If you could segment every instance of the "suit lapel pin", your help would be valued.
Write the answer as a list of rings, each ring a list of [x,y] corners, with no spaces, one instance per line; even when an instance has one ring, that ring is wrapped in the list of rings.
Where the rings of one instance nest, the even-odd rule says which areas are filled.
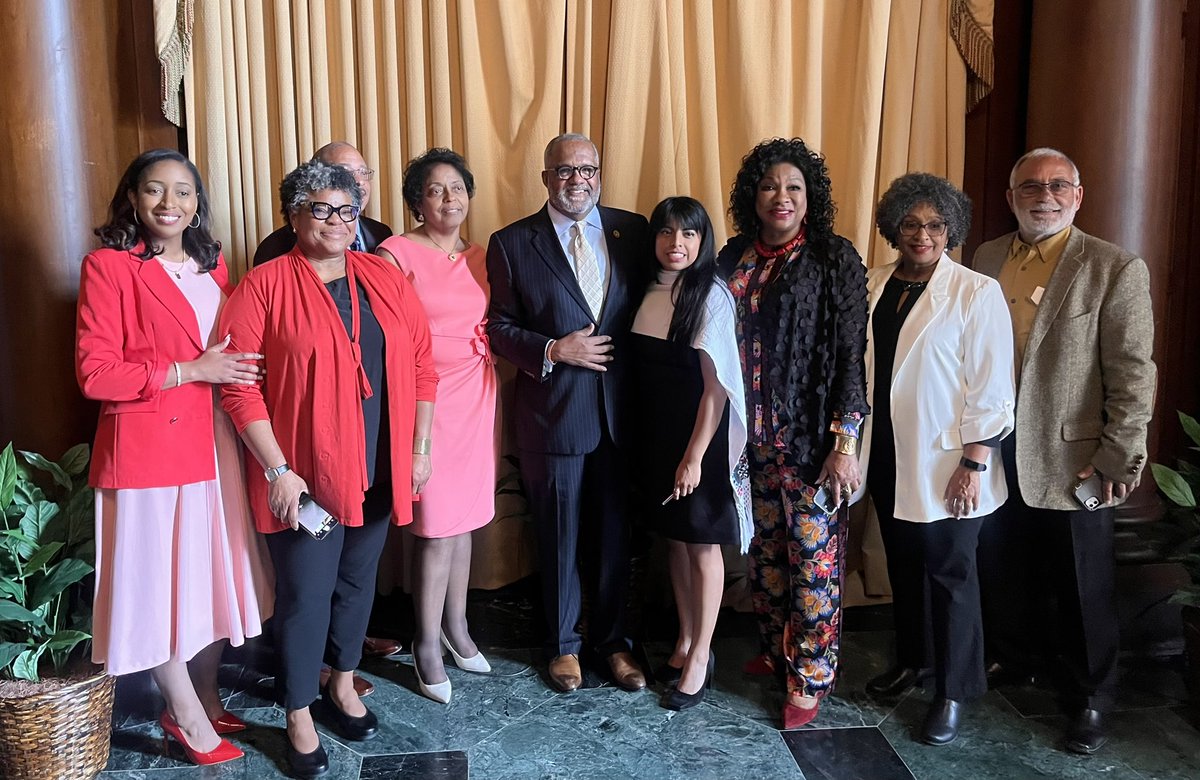
[[[612,234],[613,238],[618,239],[621,237],[620,231],[613,229]]]

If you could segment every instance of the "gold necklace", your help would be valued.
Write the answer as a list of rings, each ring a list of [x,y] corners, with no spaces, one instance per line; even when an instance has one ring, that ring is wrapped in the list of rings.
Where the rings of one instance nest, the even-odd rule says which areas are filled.
[[[434,246],[446,254],[447,258],[451,261],[456,261],[456,253],[455,249],[461,239],[457,239],[449,251],[429,235],[427,231],[421,234],[421,235],[430,242],[434,244]],[[464,252],[467,247],[464,246]]]
[[[175,278],[181,280],[182,278],[182,271],[191,258],[187,256],[176,266],[169,264],[160,256],[155,257],[165,270],[173,274]]]

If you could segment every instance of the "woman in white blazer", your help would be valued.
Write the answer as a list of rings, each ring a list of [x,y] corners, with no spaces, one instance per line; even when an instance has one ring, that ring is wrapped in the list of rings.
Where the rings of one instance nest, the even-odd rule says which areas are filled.
[[[869,326],[866,356],[867,387],[872,409],[863,437],[861,467],[880,522],[892,588],[897,644],[897,665],[868,683],[867,692],[877,696],[897,696],[926,674],[934,678],[937,690],[921,733],[923,742],[942,745],[956,738],[962,705],[986,692],[976,553],[983,518],[1002,506],[1007,497],[1003,466],[994,452],[1001,439],[1013,430],[1015,401],[1012,336],[1008,310],[998,283],[953,261],[945,252],[961,243],[969,230],[971,201],[949,182],[931,174],[909,173],[895,180],[877,205],[876,224],[882,236],[900,252],[898,260],[868,273]]]

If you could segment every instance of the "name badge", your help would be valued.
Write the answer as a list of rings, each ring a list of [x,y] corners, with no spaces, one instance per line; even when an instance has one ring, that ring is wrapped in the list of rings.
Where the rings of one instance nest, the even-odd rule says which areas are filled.
[[[1045,291],[1044,287],[1038,286],[1029,297],[1030,301],[1036,306],[1040,305],[1041,300]]]

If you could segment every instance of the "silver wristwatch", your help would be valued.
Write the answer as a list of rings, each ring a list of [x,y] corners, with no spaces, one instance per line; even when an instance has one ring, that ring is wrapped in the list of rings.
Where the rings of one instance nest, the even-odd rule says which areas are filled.
[[[291,470],[289,464],[285,463],[277,467],[269,468],[264,471],[265,478],[269,483],[273,483],[281,476]]]

